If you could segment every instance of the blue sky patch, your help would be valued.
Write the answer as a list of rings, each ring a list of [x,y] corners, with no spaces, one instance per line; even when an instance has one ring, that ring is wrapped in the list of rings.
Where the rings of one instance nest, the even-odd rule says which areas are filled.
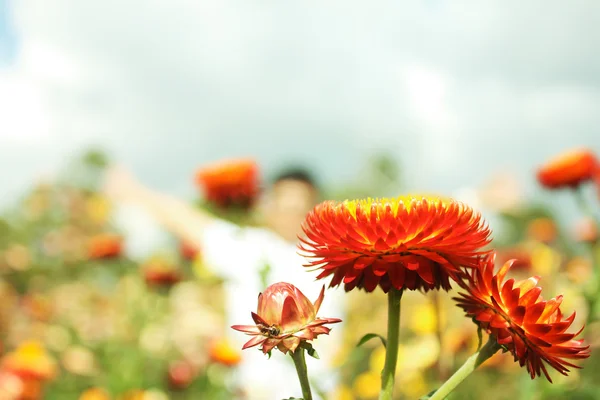
[[[10,7],[9,0],[0,0],[0,66],[4,66],[10,63],[16,55],[17,45],[17,40],[10,14]]]

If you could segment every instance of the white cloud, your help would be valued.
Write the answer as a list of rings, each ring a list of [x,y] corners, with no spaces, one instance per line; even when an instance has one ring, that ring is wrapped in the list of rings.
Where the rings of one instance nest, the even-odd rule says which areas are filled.
[[[192,169],[203,161],[230,155],[255,154],[271,169],[289,160],[305,160],[321,170],[329,180],[351,177],[366,149],[383,148],[401,155],[412,185],[448,191],[477,183],[498,166],[511,164],[528,172],[548,155],[570,145],[591,145],[600,150],[597,128],[600,124],[599,86],[600,3],[590,0],[551,4],[538,0],[524,4],[516,0],[499,3],[437,0],[416,3],[339,1],[324,4],[250,3],[242,1],[142,0],[117,1],[24,0],[14,3],[14,17],[22,49],[9,81],[21,101],[7,101],[8,126],[19,126],[20,147],[9,150],[40,154],[43,162],[54,161],[83,144],[104,144],[152,184],[176,191],[187,186]],[[3,104],[12,97],[0,93]],[[39,169],[47,165],[34,160]]]

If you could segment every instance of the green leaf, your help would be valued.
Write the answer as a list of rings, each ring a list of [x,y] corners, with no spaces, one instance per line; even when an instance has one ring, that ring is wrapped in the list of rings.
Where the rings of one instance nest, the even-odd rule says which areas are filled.
[[[307,342],[303,342],[300,347],[306,350],[309,356],[310,356],[316,359],[320,359],[320,358],[317,352],[311,344]]]
[[[272,350],[269,351],[265,354],[269,357],[267,358],[270,359],[272,355]],[[257,350],[261,351],[262,353],[262,349],[258,348]]]
[[[387,346],[387,342],[385,338],[382,336],[378,334],[373,333],[370,333],[366,334],[361,338],[356,346],[356,347],[360,347],[361,346],[370,340],[374,338],[379,338],[384,346],[385,347]]]

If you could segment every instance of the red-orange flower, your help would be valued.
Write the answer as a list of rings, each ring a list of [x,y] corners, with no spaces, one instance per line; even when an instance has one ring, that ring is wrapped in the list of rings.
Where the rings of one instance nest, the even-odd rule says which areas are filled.
[[[195,245],[186,241],[182,241],[180,244],[180,253],[183,258],[190,261],[195,260],[199,253],[199,248]]]
[[[303,341],[311,341],[321,334],[328,334],[331,329],[323,325],[342,321],[336,318],[320,318],[316,317],[324,297],[324,286],[314,304],[296,287],[288,283],[281,282],[272,285],[259,295],[257,313],[250,313],[256,325],[235,325],[231,328],[253,336],[243,347],[243,349],[259,345],[264,354],[276,347],[285,354],[289,351],[294,352]]]
[[[185,361],[177,361],[170,364],[168,370],[168,383],[170,388],[174,390],[183,389],[187,387],[191,384],[195,377],[195,371],[193,366],[189,362]]]
[[[460,267],[470,268],[477,266],[477,258],[484,253],[481,249],[490,242],[490,230],[479,214],[465,204],[452,200],[405,197],[390,199],[386,198],[337,202],[327,201],[316,206],[307,216],[302,226],[307,238],[301,238],[300,249],[310,261],[306,266],[323,270],[317,278],[323,278],[333,274],[330,286],[336,286],[344,283],[345,290],[349,291],[357,287],[371,293],[378,285],[386,292],[393,287],[397,289],[437,289],[441,287],[448,290],[450,286],[449,278],[463,273]]]
[[[576,340],[582,329],[575,333],[567,333],[575,318],[575,313],[564,319],[560,309],[562,295],[545,302],[540,295],[542,289],[537,286],[540,277],[533,277],[517,282],[513,279],[504,280],[513,263],[507,261],[494,276],[494,265],[495,257],[492,255],[482,259],[480,268],[469,271],[466,279],[459,284],[467,291],[455,299],[458,304],[475,323],[485,330],[512,354],[521,366],[525,365],[532,379],[543,374],[551,382],[545,363],[566,376],[569,371],[568,367],[580,368],[566,360],[583,359],[589,357],[589,346],[583,346],[583,339]]]
[[[247,208],[253,204],[257,196],[259,189],[259,172],[258,167],[255,161],[250,159],[239,159],[237,160],[227,160],[215,163],[198,170],[196,174],[196,182],[203,189],[206,199],[219,207],[226,208],[232,206]]]
[[[116,234],[104,233],[93,236],[89,239],[88,246],[88,255],[90,259],[101,259],[118,257],[121,253],[123,249],[122,237]]]
[[[176,267],[164,260],[151,260],[144,265],[143,269],[144,279],[148,285],[165,286],[170,286],[180,281],[182,277],[180,270]]]
[[[598,161],[593,153],[589,149],[581,148],[562,153],[551,159],[537,170],[537,180],[544,186],[550,189],[566,187],[575,187],[584,182],[593,179],[599,167]]]

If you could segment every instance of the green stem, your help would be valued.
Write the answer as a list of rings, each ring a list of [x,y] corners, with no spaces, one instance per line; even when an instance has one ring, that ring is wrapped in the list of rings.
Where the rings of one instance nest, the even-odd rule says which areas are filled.
[[[312,400],[312,396],[307,370],[305,358],[305,349],[298,347],[294,352],[290,352],[292,358],[294,362],[298,375],[302,391],[303,396],[303,400]]]
[[[438,389],[435,392],[428,400],[443,400],[481,364],[495,354],[501,347],[497,344],[496,340],[490,337],[487,343],[476,353],[467,359],[467,361]]]
[[[403,291],[392,288],[388,294],[388,322],[387,341],[385,362],[382,374],[382,385],[379,400],[392,400],[393,394],[398,353],[400,318],[400,304]]]
[[[586,324],[596,321],[596,311],[598,304],[597,295],[600,288],[600,253],[594,243],[589,243],[588,248],[592,261],[592,278],[584,292],[584,296],[588,304],[588,314]],[[594,222],[600,231],[600,221],[587,201],[584,193],[581,187],[577,187],[574,191],[574,193],[577,203],[584,214]]]
[[[437,372],[438,376],[437,377],[439,381],[443,381],[446,377],[446,353],[444,352],[443,337],[443,332],[444,328],[442,325],[442,307],[440,295],[440,291],[434,291],[431,295],[431,297],[435,313],[436,321],[436,338],[439,345],[440,351],[436,365]]]
[[[580,185],[574,190],[574,194],[578,205],[585,215],[592,219],[596,224],[600,226],[600,221],[594,212],[588,201],[586,200],[585,195]]]

